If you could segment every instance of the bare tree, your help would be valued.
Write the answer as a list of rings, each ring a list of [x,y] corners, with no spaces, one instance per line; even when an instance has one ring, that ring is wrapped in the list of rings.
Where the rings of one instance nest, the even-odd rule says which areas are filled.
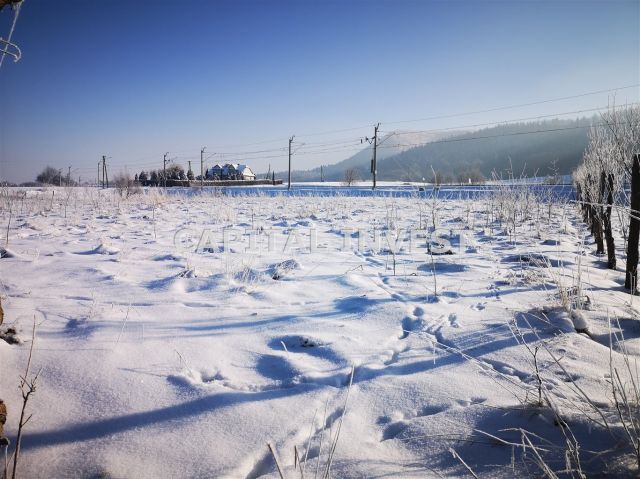
[[[355,184],[359,181],[359,177],[357,172],[355,169],[351,168],[352,169],[347,169],[344,174],[343,184],[346,186],[351,186]]]
[[[627,258],[625,274],[625,288],[633,291],[637,290],[637,269],[639,256],[640,224],[640,107],[635,106],[630,108],[618,109],[614,107],[602,116],[613,145],[612,154],[614,160],[626,177],[626,181],[630,182],[629,213],[629,227],[627,247]],[[625,189],[621,188],[623,195]]]
[[[117,174],[114,178],[113,182],[120,196],[124,198],[127,198],[134,194],[137,194],[141,192],[140,188],[136,182],[132,179],[129,173],[125,172]]]
[[[621,214],[622,208],[616,208],[621,223],[623,236],[627,241],[627,258],[625,274],[625,288],[635,291],[637,287],[638,245],[640,237],[640,107],[618,109],[614,106],[602,115],[603,123],[592,129],[589,136],[589,143],[583,158],[583,162],[574,174],[574,181],[585,222],[589,224],[597,244],[598,252],[604,253],[603,239],[606,241],[608,268],[616,269],[615,245],[612,224],[612,213],[616,202],[622,202],[628,206],[628,236],[626,232],[626,213]],[[628,183],[631,187],[629,196],[625,187]]]

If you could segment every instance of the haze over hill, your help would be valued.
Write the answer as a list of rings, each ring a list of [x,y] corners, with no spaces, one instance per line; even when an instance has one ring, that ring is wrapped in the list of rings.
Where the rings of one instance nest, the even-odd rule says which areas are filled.
[[[488,178],[495,172],[500,175],[512,167],[515,176],[545,176],[552,173],[570,174],[579,162],[587,144],[589,125],[597,123],[598,117],[571,120],[555,120],[500,125],[474,131],[447,133],[401,132],[380,138],[378,150],[378,179],[390,181],[420,181],[433,177],[432,168],[439,174],[454,178],[470,174],[479,173]],[[324,181],[342,181],[346,170],[354,169],[359,179],[369,179],[372,148],[367,146],[351,157],[335,164],[323,167]],[[309,170],[292,172],[292,181],[321,181],[320,167]],[[287,172],[276,172],[276,177],[287,178]]]
[[[308,170],[292,170],[292,180],[297,181],[320,181],[322,176],[325,181],[339,181],[343,179],[346,170],[355,169],[361,179],[370,173],[370,164],[372,157],[372,146],[364,142],[362,149],[348,158],[337,163],[323,166],[322,170],[318,167]],[[416,145],[420,145],[451,136],[443,133],[426,132],[407,131],[403,132],[397,132],[381,135],[378,141],[379,145],[377,153],[378,164],[386,159],[408,150]],[[275,172],[276,178],[287,178],[288,171]]]

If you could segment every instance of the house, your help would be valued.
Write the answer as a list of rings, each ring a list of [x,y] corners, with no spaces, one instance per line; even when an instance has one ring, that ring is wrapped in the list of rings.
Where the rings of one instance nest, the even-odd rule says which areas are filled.
[[[255,180],[256,176],[249,166],[241,164],[234,164],[228,163],[223,166],[217,164],[215,165],[207,171],[207,177],[216,180]]]
[[[248,165],[238,165],[237,171],[239,178],[239,179],[246,180],[255,180],[256,176]]]
[[[226,180],[235,180],[240,178],[237,178],[237,170],[238,164],[225,164],[223,168],[222,175],[221,179]]]
[[[220,179],[222,178],[223,168],[220,164],[215,164],[214,166],[207,171],[207,177],[210,178],[216,179]]]

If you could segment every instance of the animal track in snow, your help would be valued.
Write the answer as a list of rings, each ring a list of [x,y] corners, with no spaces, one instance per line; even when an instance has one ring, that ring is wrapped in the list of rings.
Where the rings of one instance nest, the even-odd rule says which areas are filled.
[[[403,433],[410,425],[410,420],[422,417],[432,416],[448,410],[448,407],[442,406],[426,406],[412,413],[404,414],[400,414],[401,420],[394,420],[394,416],[396,417],[399,415],[387,416],[383,416],[378,419],[378,424],[387,424],[382,432],[381,441],[385,441],[390,439],[394,439]]]
[[[479,302],[474,305],[470,306],[471,309],[477,311],[481,311],[485,309],[487,303],[485,302]]]
[[[406,339],[411,332],[417,331],[422,329],[424,325],[424,321],[419,318],[413,318],[408,316],[402,319],[402,332],[399,339]]]
[[[390,365],[395,363],[398,362],[400,354],[404,353],[410,350],[411,349],[409,346],[405,346],[401,348],[396,350],[393,350],[390,358],[383,363],[386,365]]]

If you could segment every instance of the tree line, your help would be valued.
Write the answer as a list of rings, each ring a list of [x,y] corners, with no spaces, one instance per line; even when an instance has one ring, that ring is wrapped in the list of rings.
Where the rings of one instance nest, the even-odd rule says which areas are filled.
[[[616,270],[617,264],[614,230],[612,224],[615,214],[618,220],[626,251],[625,288],[634,292],[637,291],[637,281],[638,251],[640,235],[640,107],[618,109],[614,107],[602,115],[602,122],[590,130],[588,144],[581,163],[573,175],[578,201],[582,211],[583,219],[589,226],[595,241],[597,254],[604,255],[606,250],[608,268]]]
[[[142,171],[134,176],[134,182],[143,186],[162,186],[165,180],[192,180],[196,179],[191,168],[185,172],[183,167],[177,164],[172,164],[165,169],[167,170],[162,169],[145,171]]]

